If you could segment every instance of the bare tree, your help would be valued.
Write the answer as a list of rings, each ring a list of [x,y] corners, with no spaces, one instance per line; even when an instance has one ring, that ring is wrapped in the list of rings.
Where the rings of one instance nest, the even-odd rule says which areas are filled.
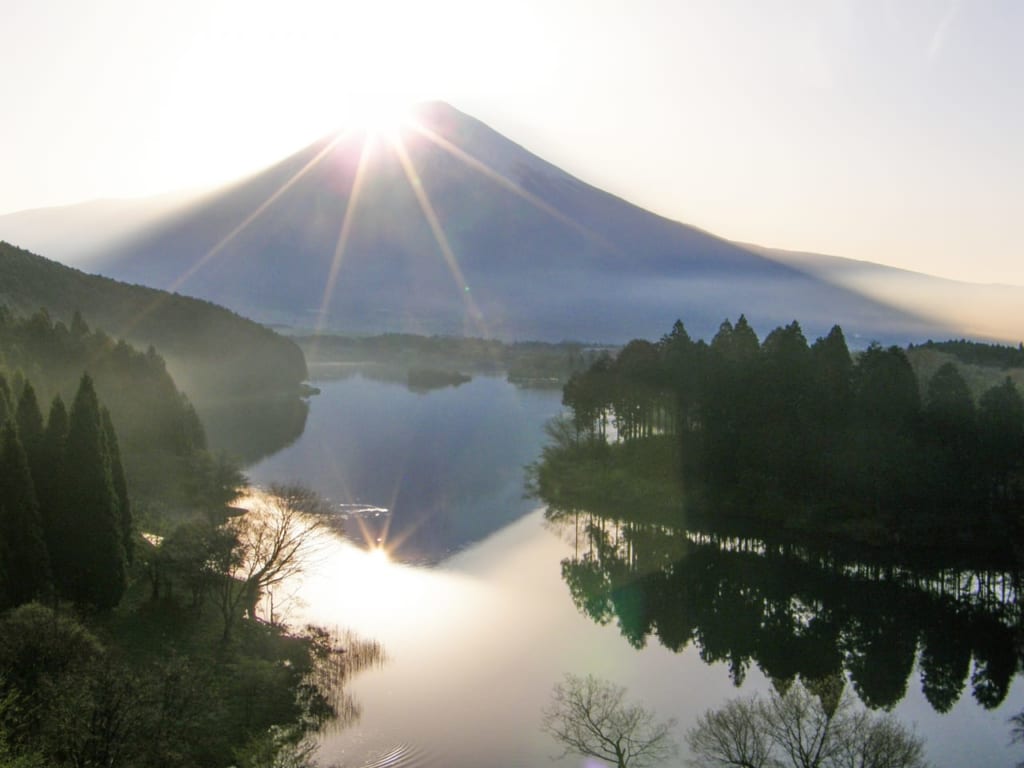
[[[775,764],[771,762],[772,743],[764,729],[759,726],[759,701],[734,699],[718,710],[708,710],[698,721],[698,725],[687,734],[688,745],[697,759],[690,762],[700,766],[735,766],[739,768],[764,768]]]
[[[1024,744],[1024,710],[1008,718],[1011,725],[1011,744]],[[1017,762],[1017,768],[1024,768],[1024,761]]]
[[[842,684],[816,685],[814,694],[797,682],[784,695],[772,691],[767,700],[757,697],[732,700],[719,710],[708,710],[685,737],[692,753],[690,764],[699,768],[761,768],[789,766],[793,768],[925,768],[923,742],[891,715],[876,716],[863,709],[857,709],[851,696],[844,691]]]
[[[258,494],[247,513],[231,519],[221,527],[219,540],[213,554],[214,566],[219,575],[214,593],[224,621],[222,640],[227,642],[236,621],[244,614],[254,619],[259,600],[269,589],[302,571],[314,536],[323,525],[320,518],[321,502],[314,492],[298,486],[275,486],[266,492]]]
[[[598,758],[619,768],[639,768],[661,764],[677,754],[677,746],[671,736],[675,720],[657,722],[655,713],[637,704],[629,704],[624,701],[626,688],[589,676],[583,678],[568,673],[563,681],[554,687],[551,704],[543,711],[542,728],[564,746],[563,755],[574,754]]]

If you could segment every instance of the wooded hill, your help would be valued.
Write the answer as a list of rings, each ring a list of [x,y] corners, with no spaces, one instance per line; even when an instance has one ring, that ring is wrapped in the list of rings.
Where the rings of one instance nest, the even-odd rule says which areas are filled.
[[[94,327],[101,327],[114,338],[123,338],[143,348],[152,345],[159,350],[178,385],[195,401],[271,393],[295,393],[308,374],[301,350],[292,342],[269,329],[212,303],[85,273],[34,254],[0,240],[0,305],[6,305],[14,314],[29,315],[44,307],[52,319],[70,325],[74,311],[79,311]]]
[[[69,326],[60,321],[54,322],[44,309],[26,318],[18,318],[0,306],[0,377],[7,375],[14,403],[21,397],[27,381],[31,381],[40,408],[45,413],[55,397],[71,404],[84,373],[89,373],[101,401],[108,405],[113,425],[120,440],[133,499],[149,510],[203,507],[211,497],[222,504],[221,493],[212,493],[218,473],[230,475],[235,471],[209,455],[204,428],[188,399],[178,390],[160,355],[152,348],[143,353],[122,340],[113,340],[104,330],[92,330],[77,311]]]

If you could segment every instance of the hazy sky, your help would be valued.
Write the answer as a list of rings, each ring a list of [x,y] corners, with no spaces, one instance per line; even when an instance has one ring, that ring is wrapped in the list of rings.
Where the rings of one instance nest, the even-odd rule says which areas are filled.
[[[877,261],[962,279],[1024,283],[1024,3],[1017,0],[628,0],[376,0],[372,2],[220,0],[0,0],[0,212],[114,196],[136,196],[224,181],[278,159],[351,119],[355,106],[385,99],[448,101],[583,179],[665,215],[734,239]]]

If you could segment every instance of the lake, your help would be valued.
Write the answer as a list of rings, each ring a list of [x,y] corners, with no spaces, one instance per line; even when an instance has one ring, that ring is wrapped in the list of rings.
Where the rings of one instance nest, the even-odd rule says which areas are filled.
[[[730,552],[728,544],[685,540],[675,533],[652,544],[652,552],[682,547],[692,570],[673,569],[671,578],[637,580],[630,605],[624,605],[623,591],[594,595],[566,583],[579,567],[603,567],[593,553],[581,550],[579,521],[551,523],[537,501],[524,498],[523,467],[538,458],[545,441],[544,423],[561,411],[561,391],[519,389],[501,379],[481,377],[459,386],[416,393],[399,383],[374,381],[358,375],[317,383],[323,392],[312,399],[304,432],[295,443],[246,470],[254,483],[299,481],[327,497],[346,536],[324,535],[303,579],[275,598],[295,619],[346,627],[383,643],[389,659],[379,668],[362,672],[349,687],[362,715],[354,725],[324,734],[320,762],[348,766],[583,766],[582,758],[550,759],[562,750],[540,727],[541,711],[564,673],[593,674],[626,686],[630,695],[665,718],[676,717],[678,741],[700,713],[732,697],[770,689],[767,673],[786,663],[779,653],[802,654],[802,649],[749,640],[763,628],[746,630],[740,614],[702,608],[681,591],[715,568],[747,594],[760,578],[777,591],[784,580],[770,562],[752,562],[750,552]],[[989,709],[981,704],[1000,653],[985,658],[977,651],[998,643],[1001,629],[986,642],[987,614],[975,621],[964,607],[911,578],[877,588],[845,569],[816,591],[791,597],[798,615],[816,611],[871,629],[873,641],[841,651],[854,684],[885,705],[893,699],[892,711],[926,740],[926,755],[934,766],[1009,766],[1024,758],[1024,748],[1009,745],[1008,717],[1024,709],[1024,696],[1014,664]],[[876,659],[885,668],[890,645],[903,646],[904,682],[876,682],[881,673],[864,668]],[[971,660],[971,680],[950,673],[943,714],[935,710],[934,669],[964,669]],[[631,622],[630,606],[654,602],[654,593],[662,597],[645,621]],[[871,605],[894,607],[881,630],[871,628]],[[687,618],[683,642],[673,639],[671,623],[676,605]],[[783,561],[784,574],[812,567]],[[857,594],[866,596],[864,613],[855,614]],[[933,660],[937,653],[954,656],[945,666]],[[909,623],[892,627],[901,610]],[[611,573],[619,562],[605,552]],[[965,632],[973,633],[971,642],[955,642]]]

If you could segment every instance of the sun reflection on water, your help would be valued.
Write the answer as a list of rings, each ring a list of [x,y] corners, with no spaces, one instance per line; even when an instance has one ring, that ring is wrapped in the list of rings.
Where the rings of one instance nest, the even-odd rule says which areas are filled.
[[[480,581],[443,570],[422,568],[393,561],[385,544],[365,548],[340,538],[335,532],[323,531],[318,534],[317,548],[320,555],[310,565],[295,588],[302,597],[302,605],[296,608],[302,620],[357,627],[360,634],[383,640],[389,651],[400,653],[402,639],[414,637],[418,643],[444,642],[442,628],[458,620],[457,615],[468,604],[475,604],[486,590]]]

